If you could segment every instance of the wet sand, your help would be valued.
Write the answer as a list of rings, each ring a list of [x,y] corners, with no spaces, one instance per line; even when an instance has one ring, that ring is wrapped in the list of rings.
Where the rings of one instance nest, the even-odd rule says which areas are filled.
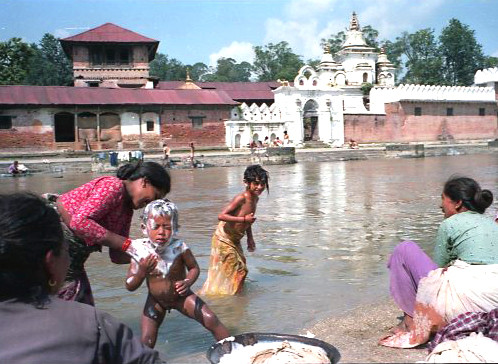
[[[390,328],[399,323],[399,319],[402,313],[391,300],[380,301],[370,305],[356,308],[340,316],[332,316],[315,324],[301,332],[295,333],[304,335],[308,331],[314,334],[316,338],[327,342],[335,346],[339,351],[341,355],[340,363],[371,363],[375,362],[388,363],[413,363],[424,360],[428,350],[424,347],[413,349],[396,349],[379,346],[377,342],[381,337],[388,334]],[[188,363],[209,363],[204,352],[194,355],[170,360],[167,362],[173,364]]]
[[[428,350],[424,347],[413,349],[397,349],[384,347],[377,344],[378,340],[389,333],[389,329],[398,324],[402,313],[391,300],[374,303],[366,307],[359,307],[341,317],[330,317],[316,324],[309,329],[317,338],[330,343],[338,349],[341,355],[340,363],[370,363],[374,362],[393,363],[404,363],[424,360]]]

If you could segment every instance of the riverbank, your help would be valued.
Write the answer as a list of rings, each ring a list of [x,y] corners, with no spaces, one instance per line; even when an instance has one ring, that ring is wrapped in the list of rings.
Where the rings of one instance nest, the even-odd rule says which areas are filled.
[[[413,363],[424,360],[428,353],[425,347],[410,349],[397,349],[380,346],[376,343],[380,338],[388,333],[389,329],[399,322],[398,318],[402,313],[391,300],[386,300],[370,304],[366,307],[358,307],[339,316],[332,316],[320,321],[309,327],[303,328],[302,332],[290,333],[304,335],[308,332],[314,334],[316,338],[329,343],[337,348],[341,355],[340,363]],[[173,364],[198,363],[210,363],[203,352],[198,354],[179,358],[169,361]]]
[[[342,148],[265,148],[252,150],[246,149],[231,151],[225,148],[197,148],[195,159],[203,167],[219,166],[235,166],[253,164],[285,164],[305,162],[317,162],[398,158],[419,158],[452,155],[491,154],[498,153],[498,141],[491,141],[475,140],[477,141],[456,142],[389,144],[370,144],[360,145],[358,149]],[[67,151],[47,151],[19,149],[0,151],[0,170],[6,170],[13,160],[17,160],[28,167],[32,173],[57,173],[74,172],[83,173],[95,171],[106,172],[114,169],[109,166],[100,169],[95,163],[95,155],[99,152]],[[172,151],[171,158],[175,168],[190,168],[189,149]],[[162,158],[161,150],[152,149],[143,151],[145,160],[161,162]]]

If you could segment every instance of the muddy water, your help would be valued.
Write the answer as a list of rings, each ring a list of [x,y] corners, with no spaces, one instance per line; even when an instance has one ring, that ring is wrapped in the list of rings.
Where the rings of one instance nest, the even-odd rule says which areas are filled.
[[[498,157],[491,155],[475,155],[399,160],[383,160],[313,163],[268,167],[271,177],[269,194],[264,193],[261,197],[253,230],[257,246],[256,252],[247,254],[249,273],[244,293],[238,297],[208,298],[207,302],[234,334],[253,331],[289,333],[301,333],[303,327],[329,315],[344,312],[360,304],[387,297],[388,291],[385,262],[394,245],[401,240],[416,240],[430,253],[437,227],[442,219],[439,203],[442,184],[453,173],[467,174],[475,178],[484,186],[498,194]],[[201,274],[193,289],[199,289],[205,278],[208,264],[211,236],[215,228],[217,214],[242,187],[243,166],[228,168],[214,168],[194,170],[172,170],[173,191],[169,197],[179,205],[182,236],[193,251],[201,267]],[[126,267],[113,265],[104,253],[93,255],[87,265],[98,307],[115,315],[139,333],[139,319],[145,297],[145,286],[132,294],[123,289]],[[188,355],[205,351],[213,341],[209,333],[194,321],[172,311],[161,326],[157,348],[175,362]],[[49,175],[38,175],[21,178],[5,178],[1,180],[0,192],[31,190],[35,192],[63,192],[96,177],[90,173],[55,178]],[[132,232],[132,237],[140,237],[136,212]],[[491,215],[496,210],[494,205],[488,211]]]

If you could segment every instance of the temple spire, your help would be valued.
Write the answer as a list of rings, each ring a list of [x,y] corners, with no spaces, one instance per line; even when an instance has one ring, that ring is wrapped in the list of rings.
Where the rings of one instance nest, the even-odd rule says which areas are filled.
[[[353,12],[352,15],[350,22],[350,29],[348,30],[353,30],[360,31],[360,25],[355,12]]]

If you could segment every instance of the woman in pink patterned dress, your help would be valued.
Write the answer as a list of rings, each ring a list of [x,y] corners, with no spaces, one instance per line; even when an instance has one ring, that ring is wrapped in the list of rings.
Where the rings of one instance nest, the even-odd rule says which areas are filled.
[[[112,261],[117,264],[129,264],[130,258],[126,252],[131,242],[129,235],[133,211],[142,208],[150,202],[163,197],[170,191],[170,177],[167,171],[160,165],[154,162],[139,162],[122,165],[117,172],[117,177],[107,176],[97,178],[83,185],[60,196],[54,201],[63,223],[65,238],[68,242],[71,262],[65,282],[59,293],[59,297],[66,300],[72,300],[94,305],[93,297],[89,281],[84,268],[84,263],[92,252],[101,250],[103,245],[109,247],[109,254]]]

